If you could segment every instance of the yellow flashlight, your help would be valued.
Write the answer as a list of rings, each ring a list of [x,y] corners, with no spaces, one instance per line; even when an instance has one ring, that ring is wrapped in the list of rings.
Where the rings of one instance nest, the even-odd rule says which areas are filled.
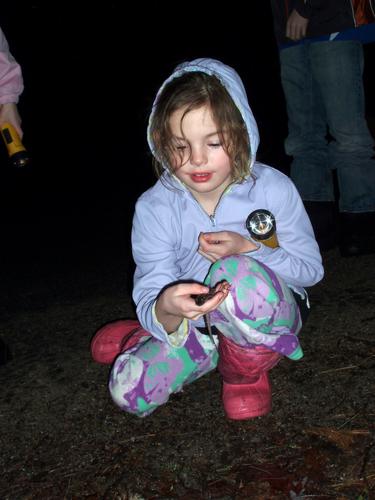
[[[272,213],[265,209],[258,209],[249,214],[246,221],[246,227],[250,234],[250,235],[254,240],[259,241],[269,247],[274,248],[278,247],[279,245],[276,233],[276,222],[274,217]]]
[[[9,123],[5,123],[0,126],[0,130],[7,149],[9,158],[13,166],[18,167],[23,167],[29,163],[29,156],[14,126]]]

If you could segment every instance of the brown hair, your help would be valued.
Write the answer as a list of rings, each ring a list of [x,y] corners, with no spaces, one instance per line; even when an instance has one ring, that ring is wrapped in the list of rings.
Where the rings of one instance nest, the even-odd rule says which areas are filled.
[[[172,174],[173,170],[170,165],[170,161],[173,156],[172,145],[172,135],[170,127],[170,117],[177,110],[185,108],[182,118],[190,111],[208,105],[211,111],[213,119],[218,128],[220,140],[224,149],[230,158],[234,181],[241,181],[249,174],[250,148],[248,135],[245,124],[240,112],[228,92],[216,76],[211,75],[201,72],[188,72],[168,82],[160,93],[154,106],[152,120],[150,126],[150,134],[155,146],[154,168],[159,178],[164,170],[164,164]]]

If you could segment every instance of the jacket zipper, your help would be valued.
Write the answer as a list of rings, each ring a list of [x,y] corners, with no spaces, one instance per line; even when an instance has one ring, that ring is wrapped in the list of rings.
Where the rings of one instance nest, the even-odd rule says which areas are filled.
[[[222,198],[229,190],[235,183],[236,182],[233,182],[226,187],[226,188],[220,196],[218,201],[212,214],[208,215],[201,205],[192,194],[184,185],[179,179],[177,179],[184,187],[186,191],[185,192],[189,193],[192,198],[206,216],[208,216],[211,222],[211,224],[214,228],[216,225],[216,212]]]
[[[216,212],[222,198],[229,190],[233,184],[236,184],[233,182],[230,184],[229,184],[220,196],[218,201],[212,214],[209,215],[209,218],[213,227],[216,227]]]

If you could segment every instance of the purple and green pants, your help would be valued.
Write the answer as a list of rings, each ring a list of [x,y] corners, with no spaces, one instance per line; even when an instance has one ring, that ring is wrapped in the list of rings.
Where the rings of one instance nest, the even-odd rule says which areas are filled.
[[[301,326],[300,313],[292,292],[282,280],[266,266],[245,255],[232,255],[219,260],[212,265],[205,281],[206,285],[213,286],[224,279],[231,284],[230,293],[218,309],[210,313],[211,324],[217,328],[221,333],[238,345],[251,349],[261,346],[293,359],[300,359],[303,355],[297,336]],[[202,333],[190,323],[186,341],[182,347],[174,347],[145,333],[138,343],[118,356],[113,364],[110,377],[109,388],[112,398],[121,409],[141,417],[148,415],[161,405],[167,402],[170,395],[179,391],[185,386],[217,367],[218,359],[218,352],[210,337]]]

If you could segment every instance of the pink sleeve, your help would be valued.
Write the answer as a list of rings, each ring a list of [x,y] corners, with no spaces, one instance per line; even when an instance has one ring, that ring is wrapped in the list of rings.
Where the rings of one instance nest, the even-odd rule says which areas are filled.
[[[19,96],[23,90],[23,81],[21,69],[19,65],[10,52],[7,41],[0,27],[0,104],[11,103],[9,102],[17,103]]]

